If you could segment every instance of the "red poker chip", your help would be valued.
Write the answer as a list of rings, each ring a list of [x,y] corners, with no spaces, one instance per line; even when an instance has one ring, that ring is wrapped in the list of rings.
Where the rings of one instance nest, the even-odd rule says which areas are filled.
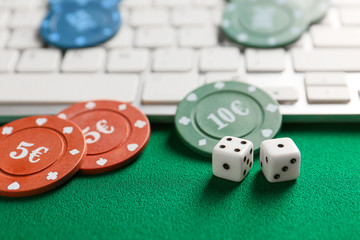
[[[79,126],[83,133],[87,144],[87,155],[80,167],[80,172],[86,174],[96,174],[111,171],[133,162],[141,152],[145,149],[150,137],[150,124],[148,118],[138,109],[130,104],[116,101],[100,100],[74,104],[57,115],[60,118],[67,119],[72,121]]]
[[[17,120],[0,127],[0,195],[11,197],[21,197],[39,194],[52,189],[62,184],[77,172],[86,153],[86,145],[84,137],[79,127],[69,121],[52,116],[35,116]]]

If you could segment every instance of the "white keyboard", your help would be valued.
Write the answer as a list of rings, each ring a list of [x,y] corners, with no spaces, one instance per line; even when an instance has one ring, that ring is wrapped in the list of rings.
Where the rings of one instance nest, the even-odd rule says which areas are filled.
[[[23,116],[42,114],[55,114],[72,103],[93,99],[111,99],[130,102],[138,107],[154,121],[171,121],[176,111],[176,105],[188,92],[204,84],[222,80],[244,81],[262,88],[280,102],[284,121],[360,121],[360,0],[333,0],[331,9],[322,21],[312,26],[297,43],[285,48],[268,50],[239,48],[224,37],[219,27],[225,0],[123,0],[120,6],[124,25],[115,37],[103,45],[87,49],[62,51],[45,45],[39,37],[38,30],[41,22],[47,11],[47,0],[0,0],[0,121]]]

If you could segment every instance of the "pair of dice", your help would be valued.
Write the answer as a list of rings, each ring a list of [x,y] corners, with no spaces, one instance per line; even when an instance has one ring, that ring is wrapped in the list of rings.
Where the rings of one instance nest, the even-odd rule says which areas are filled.
[[[229,136],[227,136],[222,138],[214,148],[212,154],[212,164],[213,174],[218,177],[237,182],[242,181],[247,175],[253,166],[254,150],[252,141]],[[289,138],[280,138],[263,141],[260,148],[260,163],[262,171],[269,182],[282,182],[297,179],[300,173],[300,167],[301,157],[300,152],[293,140]]]

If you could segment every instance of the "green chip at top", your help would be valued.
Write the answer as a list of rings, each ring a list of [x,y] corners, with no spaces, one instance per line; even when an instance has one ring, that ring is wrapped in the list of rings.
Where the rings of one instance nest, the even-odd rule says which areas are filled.
[[[275,0],[237,0],[228,3],[223,14],[222,29],[225,34],[233,41],[245,46],[261,48],[266,48],[281,47],[295,42],[306,30],[310,24],[319,20],[324,16],[328,7],[328,0]]]
[[[218,82],[202,86],[190,93],[179,103],[175,118],[175,123],[178,134],[185,144],[198,153],[207,156],[211,156],[213,148],[222,137],[227,136],[232,136],[246,139],[253,142],[255,150],[259,149],[261,142],[274,137],[280,129],[282,121],[282,117],[279,111],[279,104],[265,92],[254,86],[239,82],[230,82]]]

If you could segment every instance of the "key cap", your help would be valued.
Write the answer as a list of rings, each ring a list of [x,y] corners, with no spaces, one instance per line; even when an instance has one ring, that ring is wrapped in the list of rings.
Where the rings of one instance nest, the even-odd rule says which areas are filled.
[[[205,82],[207,83],[211,83],[219,81],[235,81],[246,82],[246,76],[238,73],[236,72],[210,72],[205,75]]]
[[[240,54],[238,49],[233,47],[228,47],[226,48],[216,48],[202,49],[200,53],[200,69],[202,72],[219,71],[235,71],[239,69],[240,65]]]
[[[217,26],[220,26],[221,22],[222,22],[223,8],[215,8],[211,10],[211,19],[213,24]]]
[[[44,7],[44,8],[48,7],[48,2],[50,1],[46,0],[32,0],[35,2],[33,3],[36,7],[41,8],[39,7]]]
[[[175,34],[172,28],[166,27],[151,27],[147,28],[141,28],[137,29],[135,36],[135,45],[138,47],[150,48],[169,47],[175,44]]]
[[[152,74],[145,80],[144,90],[142,98],[142,102],[145,104],[172,104],[180,102],[184,96],[199,86],[199,79],[197,75],[193,74]]]
[[[303,35],[302,37],[295,42],[287,46],[287,50],[294,48],[304,48],[306,40],[311,41],[310,38],[306,38],[309,36]]]
[[[156,72],[186,72],[191,71],[194,65],[194,51],[191,49],[157,49],[153,54],[153,71]]]
[[[20,74],[18,75],[0,75],[0,85],[6,89],[12,89],[12,91],[3,91],[0,95],[0,103],[4,104],[7,103],[25,104],[34,103],[54,104],[67,103],[73,103],[95,99],[110,99],[128,102],[134,102],[138,87],[139,79],[137,75],[101,74],[61,74],[63,75],[53,74],[49,75],[45,74]]]
[[[250,49],[248,48],[245,52],[246,65],[247,71],[252,72],[280,72],[284,71],[285,67],[285,53],[284,49],[259,50],[254,49]]]
[[[344,25],[360,25],[360,16],[359,11],[360,13],[360,7],[345,7],[339,9],[340,17],[341,20]]]
[[[0,27],[4,28],[7,27],[9,20],[11,15],[9,10],[5,9],[0,9]]]
[[[210,13],[208,9],[202,8],[197,9],[191,8],[179,8],[173,10],[171,16],[171,23],[175,26],[179,27],[180,26],[188,26],[205,25],[209,24],[210,20]]]
[[[360,47],[360,28],[351,27],[336,29],[330,27],[320,26],[315,26],[311,28],[311,33],[314,44],[317,47]]]
[[[332,0],[332,4],[336,6],[357,6],[355,5],[359,6],[360,5],[360,1],[356,0]]]
[[[19,52],[16,50],[4,49],[0,49],[0,73],[8,72],[12,72],[14,69],[19,57]]]
[[[129,24],[130,12],[128,8],[123,7],[123,6],[124,5],[120,4],[119,3],[118,8],[121,14],[121,17],[122,25],[120,29],[120,31],[122,27],[130,25]]]
[[[114,49],[109,52],[108,62],[107,67],[107,71],[110,72],[136,72],[136,73],[144,71],[147,67],[149,63],[149,54],[148,50],[142,49]]]
[[[40,5],[39,1],[35,0],[2,0],[1,3],[1,4],[3,8],[20,9],[27,9],[31,8],[33,9],[39,6],[41,6]]]
[[[59,68],[61,57],[61,51],[56,49],[28,49],[23,52],[21,56],[18,64],[16,67],[16,71],[25,73],[30,72],[44,72],[42,73],[51,72],[56,72]]]
[[[0,29],[0,48],[3,48],[6,44],[8,40],[9,36],[10,35],[8,30],[6,29]]]
[[[305,77],[305,82],[306,86],[347,86],[346,77],[345,73],[307,73]]]
[[[154,5],[158,7],[165,7],[169,8],[180,7],[189,6],[190,4],[190,0],[154,0]]]
[[[126,26],[122,26],[118,33],[112,38],[103,45],[107,48],[128,48],[132,47],[134,36],[133,30],[130,28]]]
[[[39,48],[42,46],[42,42],[38,34],[38,31],[34,29],[20,28],[19,29],[15,29],[10,36],[10,37],[7,43],[7,47],[10,48],[22,49],[31,48]]]
[[[293,104],[297,102],[299,98],[298,92],[296,88],[297,87],[262,87],[262,89],[266,91],[268,93],[276,100],[281,104]]]
[[[295,70],[299,72],[324,71],[324,72],[329,71],[334,72],[344,71],[349,72],[356,71],[360,71],[360,49],[353,48],[355,49],[319,49],[309,50],[293,49],[291,53]]]
[[[62,72],[82,72],[86,73],[94,72],[98,72],[104,68],[106,53],[105,49],[101,48],[87,48],[89,49],[73,50],[68,50],[65,54],[61,67]]]
[[[311,87],[306,87],[306,90],[308,103],[347,103],[351,100],[349,92],[347,87],[341,86],[309,86]]]
[[[152,0],[123,0],[121,4],[124,7],[133,9],[138,8],[148,8],[152,6]]]
[[[165,26],[169,24],[169,16],[168,12],[164,9],[157,9],[143,8],[139,9],[134,9],[130,17],[130,24],[134,27],[155,26]]]
[[[210,47],[215,46],[217,43],[217,34],[214,28],[210,27],[184,27],[179,30],[179,43],[181,47],[195,47],[193,48]]]
[[[320,25],[331,26],[333,21],[332,22],[333,17],[330,15],[330,11],[322,18],[324,19],[322,19],[318,22],[315,24]]]
[[[44,9],[20,9],[15,11],[10,20],[9,25],[10,28],[28,27],[29,28],[38,28],[40,25],[46,14],[46,10]]]
[[[223,6],[224,2],[221,0],[193,0],[193,4],[196,6],[206,7],[211,8],[215,8]]]

